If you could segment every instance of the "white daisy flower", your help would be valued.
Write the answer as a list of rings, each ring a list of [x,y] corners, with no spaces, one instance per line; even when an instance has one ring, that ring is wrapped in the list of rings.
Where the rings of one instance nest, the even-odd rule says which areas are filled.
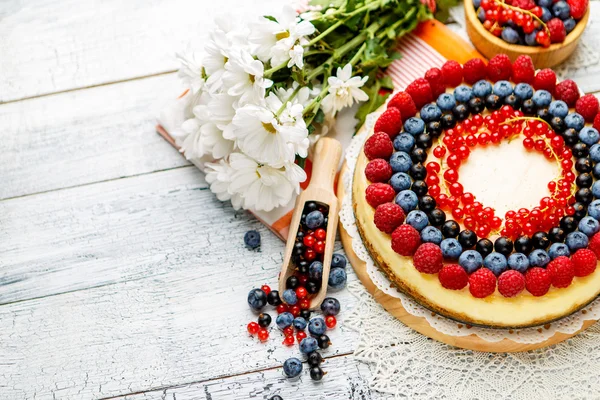
[[[242,195],[238,193],[230,194],[230,189],[231,179],[235,171],[225,160],[219,160],[218,162],[205,164],[206,181],[210,184],[210,189],[220,201],[224,201],[231,200],[233,208],[237,210],[242,207],[243,201]]]
[[[295,45],[291,50],[290,48],[289,55],[290,59],[287,65],[288,68],[292,68],[294,65],[301,69],[303,68],[304,64],[303,58],[304,52],[304,47],[300,45]]]
[[[368,96],[361,88],[369,78],[367,77],[362,78],[358,76],[352,77],[352,68],[351,64],[347,64],[344,68],[338,68],[336,75],[328,78],[329,89],[328,94],[321,103],[323,110],[326,114],[332,115],[344,108],[352,105],[355,101],[359,102],[368,100]]]
[[[230,193],[240,193],[243,198],[243,207],[247,209],[270,211],[274,208],[289,204],[293,198],[293,194],[299,192],[299,184],[306,179],[306,174],[299,166],[289,163],[279,168],[262,165],[255,160],[242,153],[232,153],[229,158],[230,164],[234,171],[229,188]]]
[[[181,130],[177,132],[178,136],[176,139],[180,144],[180,150],[188,160],[193,160],[202,158],[208,155],[215,159],[223,158],[230,154],[234,148],[234,142],[223,137],[223,132],[212,122],[210,122],[210,114],[207,106],[202,105],[194,107],[194,113],[195,117],[187,120],[182,125]]]
[[[201,61],[200,55],[189,48],[184,53],[176,54],[176,58],[182,63],[178,73],[184,84],[191,88],[193,95],[198,93],[205,87],[205,71]]]
[[[264,71],[264,66],[262,62],[253,58],[248,52],[241,50],[238,55],[233,55],[225,65],[226,71],[223,75],[223,81],[229,95],[240,98],[240,103],[256,103],[265,97],[266,89],[270,87],[273,83],[272,81],[263,77]]]
[[[208,109],[210,113],[212,121],[216,124],[219,129],[223,131],[223,136],[227,139],[232,140],[236,139],[232,132],[232,124],[231,124],[237,108],[237,98],[230,96],[224,92],[219,94],[212,94],[211,99],[208,103]]]

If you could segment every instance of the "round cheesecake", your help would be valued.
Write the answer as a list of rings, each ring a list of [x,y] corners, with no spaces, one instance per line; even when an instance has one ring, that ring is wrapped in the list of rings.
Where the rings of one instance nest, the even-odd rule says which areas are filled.
[[[555,269],[549,267],[551,260],[543,266],[533,266],[519,272],[529,285],[529,271],[535,267],[542,268],[544,273],[553,283],[544,294],[523,288],[516,294],[507,295],[506,290],[501,293],[499,286],[502,274],[513,269],[505,264],[500,269],[489,267],[496,276],[495,290],[481,297],[475,297],[468,284],[460,289],[449,289],[442,284],[438,271],[421,272],[415,266],[412,254],[402,256],[392,248],[392,233],[383,231],[375,224],[375,208],[368,200],[366,194],[368,187],[375,183],[369,180],[365,171],[370,160],[380,157],[368,156],[369,152],[362,151],[357,160],[353,181],[353,204],[357,227],[365,245],[377,265],[397,288],[425,307],[443,316],[471,325],[499,328],[522,328],[546,324],[574,313],[594,300],[600,293],[600,268],[581,276],[573,276],[567,285],[561,283]],[[539,153],[532,152],[521,144],[523,137],[516,133],[508,140],[472,148],[468,160],[464,161],[460,169],[460,182],[466,192],[472,193],[476,199],[493,208],[497,215],[504,216],[509,210],[534,209],[537,201],[544,196],[548,196],[547,182],[562,173],[556,162],[550,162]],[[427,153],[427,161],[423,160],[422,164],[435,160],[444,166],[443,158],[437,161],[431,150],[441,143],[446,131],[434,135],[431,146],[426,144],[421,146]],[[504,225],[483,236],[493,242],[504,234],[509,236]],[[455,218],[450,210],[445,209],[446,221],[456,219],[462,231],[466,229],[464,219]],[[386,130],[392,141],[397,134],[407,133],[403,128],[395,132]],[[459,264],[458,260],[444,257],[443,265]],[[565,258],[570,260],[578,249],[572,248]],[[546,247],[537,246],[543,253],[548,254],[549,242]],[[522,233],[510,238],[515,242],[526,234]],[[577,216],[580,221],[587,212],[579,210]],[[583,228],[591,243],[594,235]],[[446,93],[452,94],[454,89],[446,85]],[[581,175],[578,165],[572,169],[577,175]],[[475,269],[486,269],[487,263],[482,263]],[[471,266],[468,270],[469,278],[475,273]],[[584,198],[585,207],[594,199]],[[518,117],[519,105],[512,103]],[[374,126],[394,126],[385,122]],[[426,106],[415,101],[417,109]],[[582,193],[576,192],[577,200],[581,200]],[[381,107],[380,112],[389,109],[389,105]],[[372,129],[368,136],[380,133]],[[422,118],[418,111],[412,118]],[[411,210],[406,209],[403,214],[405,218]],[[491,110],[484,110],[481,115],[489,114]],[[576,113],[575,108],[571,106],[570,113]],[[390,184],[384,179],[378,183]],[[561,131],[553,136],[563,136]],[[474,83],[468,84],[461,85],[472,87]],[[475,135],[480,134],[483,129],[479,129]],[[470,251],[476,251],[474,245]],[[453,112],[446,110],[443,114]]]

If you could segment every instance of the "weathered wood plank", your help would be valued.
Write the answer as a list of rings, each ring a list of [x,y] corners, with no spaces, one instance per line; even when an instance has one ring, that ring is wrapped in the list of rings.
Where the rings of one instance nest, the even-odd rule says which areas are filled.
[[[181,88],[175,73],[172,74],[90,89],[70,92],[8,104],[0,105],[0,174],[2,181],[0,188],[0,199],[24,195],[188,165],[185,159],[155,132],[156,117],[168,100],[177,97]]]
[[[311,381],[306,364],[304,364],[303,372],[299,379],[293,380],[286,379],[283,375],[281,368],[274,369],[202,383],[198,383],[156,391],[121,397],[118,400],[199,400],[268,399],[275,395],[280,395],[284,400],[301,399],[333,399],[366,400],[384,398],[379,394],[369,389],[368,382],[370,372],[367,366],[354,360],[352,355],[331,358],[321,365],[327,373],[321,382]]]
[[[0,103],[14,100],[171,71],[179,68],[173,54],[183,49],[190,40],[201,38],[211,28],[215,16],[224,13],[231,15],[259,15],[281,4],[281,0],[232,0],[210,1],[184,0],[95,0],[83,2],[76,0],[39,0],[23,2],[19,0],[0,1],[0,52],[2,59],[0,66]],[[163,94],[155,93],[157,98]]]

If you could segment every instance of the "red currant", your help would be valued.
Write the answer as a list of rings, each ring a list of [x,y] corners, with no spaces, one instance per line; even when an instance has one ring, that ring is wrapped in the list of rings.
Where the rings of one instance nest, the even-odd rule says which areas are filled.
[[[264,284],[266,285],[261,286],[261,290],[267,295],[271,292],[271,288],[268,285]]]
[[[464,224],[467,229],[473,230],[475,229],[477,224],[474,218],[470,217],[467,217],[463,222]]]
[[[440,159],[445,155],[446,151],[446,150],[444,147],[440,146],[436,146],[433,151],[433,155],[437,158],[441,158]]]
[[[459,167],[461,163],[461,161],[458,155],[456,154],[450,154],[447,158],[447,163],[450,168],[454,168],[455,169]]]
[[[267,340],[269,336],[269,332],[266,329],[262,328],[258,330],[258,339],[263,342]]]
[[[294,339],[293,335],[289,335],[291,336],[285,336],[285,337],[282,343],[283,344],[287,346],[292,346],[294,343]]]
[[[289,308],[286,304],[282,303],[278,305],[276,309],[277,313],[279,314],[290,311],[289,310]]]
[[[317,254],[321,254],[324,253],[325,247],[325,242],[323,241],[317,241],[314,246],[314,250]]]
[[[252,335],[256,335],[259,330],[260,327],[259,327],[258,323],[254,322],[250,322],[247,326],[247,331]]]
[[[299,344],[302,340],[303,339],[307,337],[307,335],[305,331],[298,331],[296,334],[296,339]]]
[[[327,328],[332,329],[336,326],[337,322],[335,316],[331,315],[330,315],[325,318],[325,323],[327,327]]]
[[[292,326],[288,326],[282,330],[284,335],[286,336],[293,335],[294,331]]]
[[[457,182],[458,178],[458,173],[453,169],[449,169],[445,171],[443,175],[445,180],[451,183]]]
[[[464,213],[463,209],[459,208],[456,208],[452,210],[452,215],[455,220],[460,220],[464,217]]]
[[[463,185],[457,182],[453,183],[452,183],[449,189],[451,194],[454,196],[462,196],[464,190]]]
[[[306,310],[310,308],[310,301],[308,298],[304,298],[300,300],[298,304],[300,306],[301,310]]]
[[[439,186],[436,184],[429,186],[428,194],[435,198],[436,197],[440,194],[441,190]]]
[[[475,198],[473,194],[468,192],[467,192],[463,194],[462,198],[462,202],[465,206],[466,205],[472,204]]]
[[[440,169],[440,164],[436,162],[430,162],[426,164],[426,170],[431,173],[439,173]]]
[[[299,316],[299,315],[301,311],[300,307],[297,305],[295,305],[290,307],[289,312],[295,317]]]
[[[308,294],[308,293],[305,287],[301,286],[296,289],[296,294],[297,298],[301,299],[305,298]]]
[[[304,253],[304,257],[307,261],[311,261],[315,259],[316,257],[316,252],[313,250],[309,248],[307,249],[306,249]]]
[[[321,240],[325,240],[326,238],[326,230],[322,228],[318,228],[315,232],[314,236],[315,236],[316,239]]]
[[[480,134],[479,133],[477,140],[480,145],[485,145],[489,142],[490,138],[489,134],[485,132],[484,132]]]
[[[428,186],[438,185],[440,181],[438,176],[434,174],[431,174],[426,176],[425,181],[426,182]]]

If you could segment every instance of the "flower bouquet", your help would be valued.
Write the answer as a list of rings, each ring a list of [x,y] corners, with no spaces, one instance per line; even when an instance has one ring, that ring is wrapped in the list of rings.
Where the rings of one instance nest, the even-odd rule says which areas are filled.
[[[186,121],[171,134],[186,157],[204,170],[211,189],[221,201],[230,200],[235,209],[243,208],[255,211],[268,211],[289,204],[307,177],[303,167],[310,145],[322,135],[327,134],[338,112],[358,103],[356,117],[360,127],[367,115],[383,104],[393,88],[391,79],[382,73],[400,55],[395,51],[397,39],[416,27],[418,22],[433,17],[435,2],[411,0],[312,0],[300,13],[288,5],[278,12],[248,24],[236,24],[226,19],[219,19],[202,51],[188,51],[179,57],[182,64],[180,74],[190,89]]]

